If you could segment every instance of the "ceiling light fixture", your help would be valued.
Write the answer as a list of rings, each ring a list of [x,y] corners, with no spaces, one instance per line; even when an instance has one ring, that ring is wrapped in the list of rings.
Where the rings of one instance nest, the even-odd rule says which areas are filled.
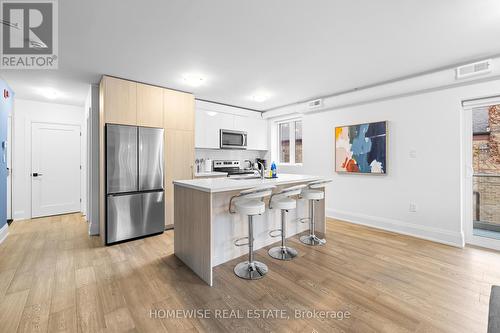
[[[182,79],[184,83],[192,87],[198,87],[204,84],[206,80],[205,79],[202,75],[198,74],[189,73],[182,75]]]
[[[258,92],[251,96],[251,99],[256,102],[258,102],[260,103],[265,101],[269,99],[270,98],[270,94],[265,92]]]

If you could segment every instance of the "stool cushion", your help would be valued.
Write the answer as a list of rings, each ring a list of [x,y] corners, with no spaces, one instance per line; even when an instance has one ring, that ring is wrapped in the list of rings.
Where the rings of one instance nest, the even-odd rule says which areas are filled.
[[[273,199],[270,206],[274,209],[285,209],[287,210],[296,208],[296,200],[290,198],[284,197],[286,198],[279,198]]]
[[[252,200],[240,200],[236,201],[234,205],[235,205],[236,212],[246,215],[257,215],[261,214],[265,212],[265,203],[260,200],[254,199],[250,199]]]
[[[324,199],[324,192],[319,190],[316,190],[306,189],[301,192],[301,196],[305,199],[312,200],[319,200]]]
[[[311,189],[323,188],[327,185],[326,184],[333,182],[332,181],[331,179],[322,179],[320,180],[314,181],[309,183],[308,186]]]

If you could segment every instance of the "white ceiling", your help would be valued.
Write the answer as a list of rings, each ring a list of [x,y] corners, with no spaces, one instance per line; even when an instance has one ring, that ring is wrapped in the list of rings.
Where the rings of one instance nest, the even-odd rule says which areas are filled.
[[[265,0],[240,1],[234,0],[205,1],[201,0],[138,1],[134,0],[60,0],[59,5],[59,71],[21,71],[5,70],[0,73],[14,89],[19,98],[43,99],[35,88],[52,87],[62,92],[57,102],[82,105],[90,83],[98,82],[102,73],[192,92],[199,98],[261,110],[356,88],[450,65],[500,54],[500,0],[378,0],[341,1]],[[185,85],[181,78],[183,73],[203,73],[206,78],[206,84],[195,89]],[[266,102],[257,103],[249,97],[260,89],[272,95]]]

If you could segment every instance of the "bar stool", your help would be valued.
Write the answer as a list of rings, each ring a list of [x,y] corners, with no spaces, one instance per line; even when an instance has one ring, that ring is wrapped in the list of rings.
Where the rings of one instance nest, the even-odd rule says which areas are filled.
[[[326,240],[318,238],[315,234],[315,211],[314,202],[324,199],[324,191],[316,189],[320,188],[324,188],[326,184],[331,182],[331,180],[324,180],[309,182],[306,189],[302,190],[301,195],[302,198],[309,200],[310,214],[308,219],[310,224],[309,235],[305,235],[300,237],[300,241],[305,244],[313,246],[322,245],[326,244]]]
[[[274,185],[262,187],[254,188],[247,190],[241,191],[239,195],[231,197],[229,205],[229,211],[231,214],[238,213],[248,216],[248,236],[237,239],[234,243],[235,246],[241,246],[248,245],[249,250],[248,255],[248,260],[237,264],[234,268],[234,273],[240,278],[253,280],[262,278],[268,271],[268,267],[264,263],[254,260],[253,245],[254,241],[253,234],[253,217],[256,215],[260,215],[265,212],[265,204],[262,200],[263,198],[271,195]],[[234,201],[235,212],[231,209],[233,201]],[[248,240],[248,243],[239,243],[243,240]]]
[[[290,260],[297,256],[297,250],[293,248],[286,246],[286,213],[292,209],[296,209],[296,199],[290,198],[299,194],[307,185],[298,185],[296,186],[288,187],[277,193],[271,195],[269,202],[269,209],[281,209],[281,229],[276,229],[269,232],[270,237],[277,237],[281,235],[281,245],[272,248],[267,252],[271,257],[280,260]],[[273,234],[279,230],[280,234]]]

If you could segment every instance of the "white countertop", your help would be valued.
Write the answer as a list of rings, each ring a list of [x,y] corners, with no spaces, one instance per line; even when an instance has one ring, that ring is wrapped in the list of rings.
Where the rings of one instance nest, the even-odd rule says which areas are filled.
[[[186,187],[206,192],[213,193],[240,190],[242,190],[269,184],[276,185],[282,185],[305,182],[317,180],[321,178],[317,176],[296,174],[278,174],[278,178],[273,178],[261,180],[262,179],[245,179],[223,178],[207,178],[188,180],[182,180],[172,181],[176,185]]]
[[[222,177],[227,176],[228,173],[227,172],[223,172],[211,171],[209,172],[199,172],[195,173],[194,177]]]

